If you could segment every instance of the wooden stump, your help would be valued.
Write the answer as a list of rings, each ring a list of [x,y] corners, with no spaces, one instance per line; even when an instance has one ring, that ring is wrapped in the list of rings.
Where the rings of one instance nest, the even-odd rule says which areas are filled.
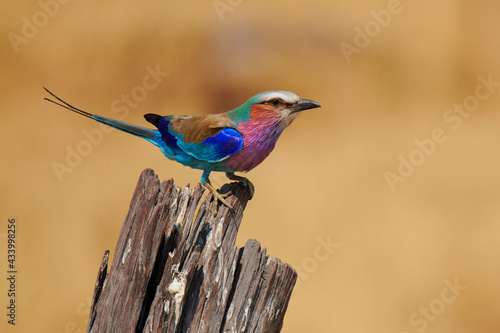
[[[88,324],[87,332],[279,332],[297,275],[290,266],[268,255],[256,240],[249,240],[242,249],[235,248],[236,237],[249,194],[248,189],[239,183],[224,185],[221,192],[231,191],[232,195],[226,199],[234,208],[234,212],[221,205],[216,214],[215,203],[211,194],[201,201],[204,190],[199,183],[194,189],[177,187],[172,180],[161,183],[152,170],[146,169],[141,175],[132,199],[129,211],[122,227],[111,267],[107,274],[109,251],[105,252],[97,279]]]

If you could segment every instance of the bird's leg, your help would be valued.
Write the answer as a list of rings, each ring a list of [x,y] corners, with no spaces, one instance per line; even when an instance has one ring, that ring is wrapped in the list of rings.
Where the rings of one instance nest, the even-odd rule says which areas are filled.
[[[219,201],[230,209],[232,210],[234,208],[223,198],[225,198],[230,195],[230,191],[229,193],[221,194],[214,188],[210,181],[208,177],[211,171],[209,170],[205,170],[201,178],[201,184],[208,190],[213,194],[214,198],[216,201],[216,205],[217,205]]]
[[[253,197],[255,190],[254,186],[249,179],[241,176],[235,175],[234,172],[226,172],[226,176],[231,180],[233,180],[241,182],[249,189],[250,193],[250,199]]]

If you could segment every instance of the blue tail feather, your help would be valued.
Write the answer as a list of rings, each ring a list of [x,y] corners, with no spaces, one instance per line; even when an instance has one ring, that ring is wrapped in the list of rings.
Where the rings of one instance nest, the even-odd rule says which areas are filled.
[[[146,120],[158,127],[158,130],[139,126],[113,119],[86,112],[73,106],[61,99],[45,88],[48,93],[56,99],[56,101],[46,98],[44,99],[64,108],[81,115],[122,131],[142,138],[157,146],[167,158],[192,167],[196,167],[195,164],[199,162],[203,164],[201,161],[197,161],[191,156],[185,153],[177,144],[177,139],[168,130],[168,126],[171,120],[170,117],[163,117],[152,114],[145,115]]]

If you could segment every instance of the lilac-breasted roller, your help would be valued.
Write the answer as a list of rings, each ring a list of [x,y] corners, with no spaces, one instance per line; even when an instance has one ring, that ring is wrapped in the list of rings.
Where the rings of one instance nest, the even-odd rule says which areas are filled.
[[[252,196],[255,188],[247,178],[235,175],[235,172],[246,172],[251,170],[261,163],[271,152],[284,129],[293,121],[300,112],[309,109],[320,107],[319,103],[306,99],[300,98],[292,92],[284,91],[268,91],[256,95],[240,106],[225,113],[196,116],[162,116],[152,113],[144,115],[145,119],[154,125],[157,129],[146,128],[86,112],[71,105],[61,99],[45,88],[43,88],[57,100],[45,99],[79,114],[120,130],[140,137],[156,145],[168,159],[173,160],[192,168],[203,170],[200,183],[213,193],[215,199],[219,200],[227,206],[232,207],[223,199],[229,194],[223,195],[218,193],[209,180],[209,176],[212,171],[225,172],[228,179],[240,181],[249,187]]]

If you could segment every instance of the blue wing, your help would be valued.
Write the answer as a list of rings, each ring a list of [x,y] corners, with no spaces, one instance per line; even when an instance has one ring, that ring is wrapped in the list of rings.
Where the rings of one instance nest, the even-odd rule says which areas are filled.
[[[243,146],[243,138],[239,132],[232,128],[225,128],[221,130],[213,137],[208,137],[200,143],[187,143],[182,140],[183,134],[178,137],[177,145],[188,154],[198,159],[210,162],[219,162],[224,160],[241,150]]]
[[[161,143],[159,134],[154,143],[161,148],[165,155],[173,155],[176,160],[185,164],[191,164],[190,157],[194,157],[195,159],[211,163],[220,162],[235,154],[243,148],[243,137],[236,129],[228,127],[216,130],[212,136],[207,136],[202,142],[186,142],[184,139],[184,133],[178,133],[174,131],[170,123],[174,119],[182,119],[182,117],[176,116],[169,116],[163,117],[152,114],[146,114],[146,119],[157,127],[161,136]],[[185,117],[187,119],[194,119],[191,117]]]

